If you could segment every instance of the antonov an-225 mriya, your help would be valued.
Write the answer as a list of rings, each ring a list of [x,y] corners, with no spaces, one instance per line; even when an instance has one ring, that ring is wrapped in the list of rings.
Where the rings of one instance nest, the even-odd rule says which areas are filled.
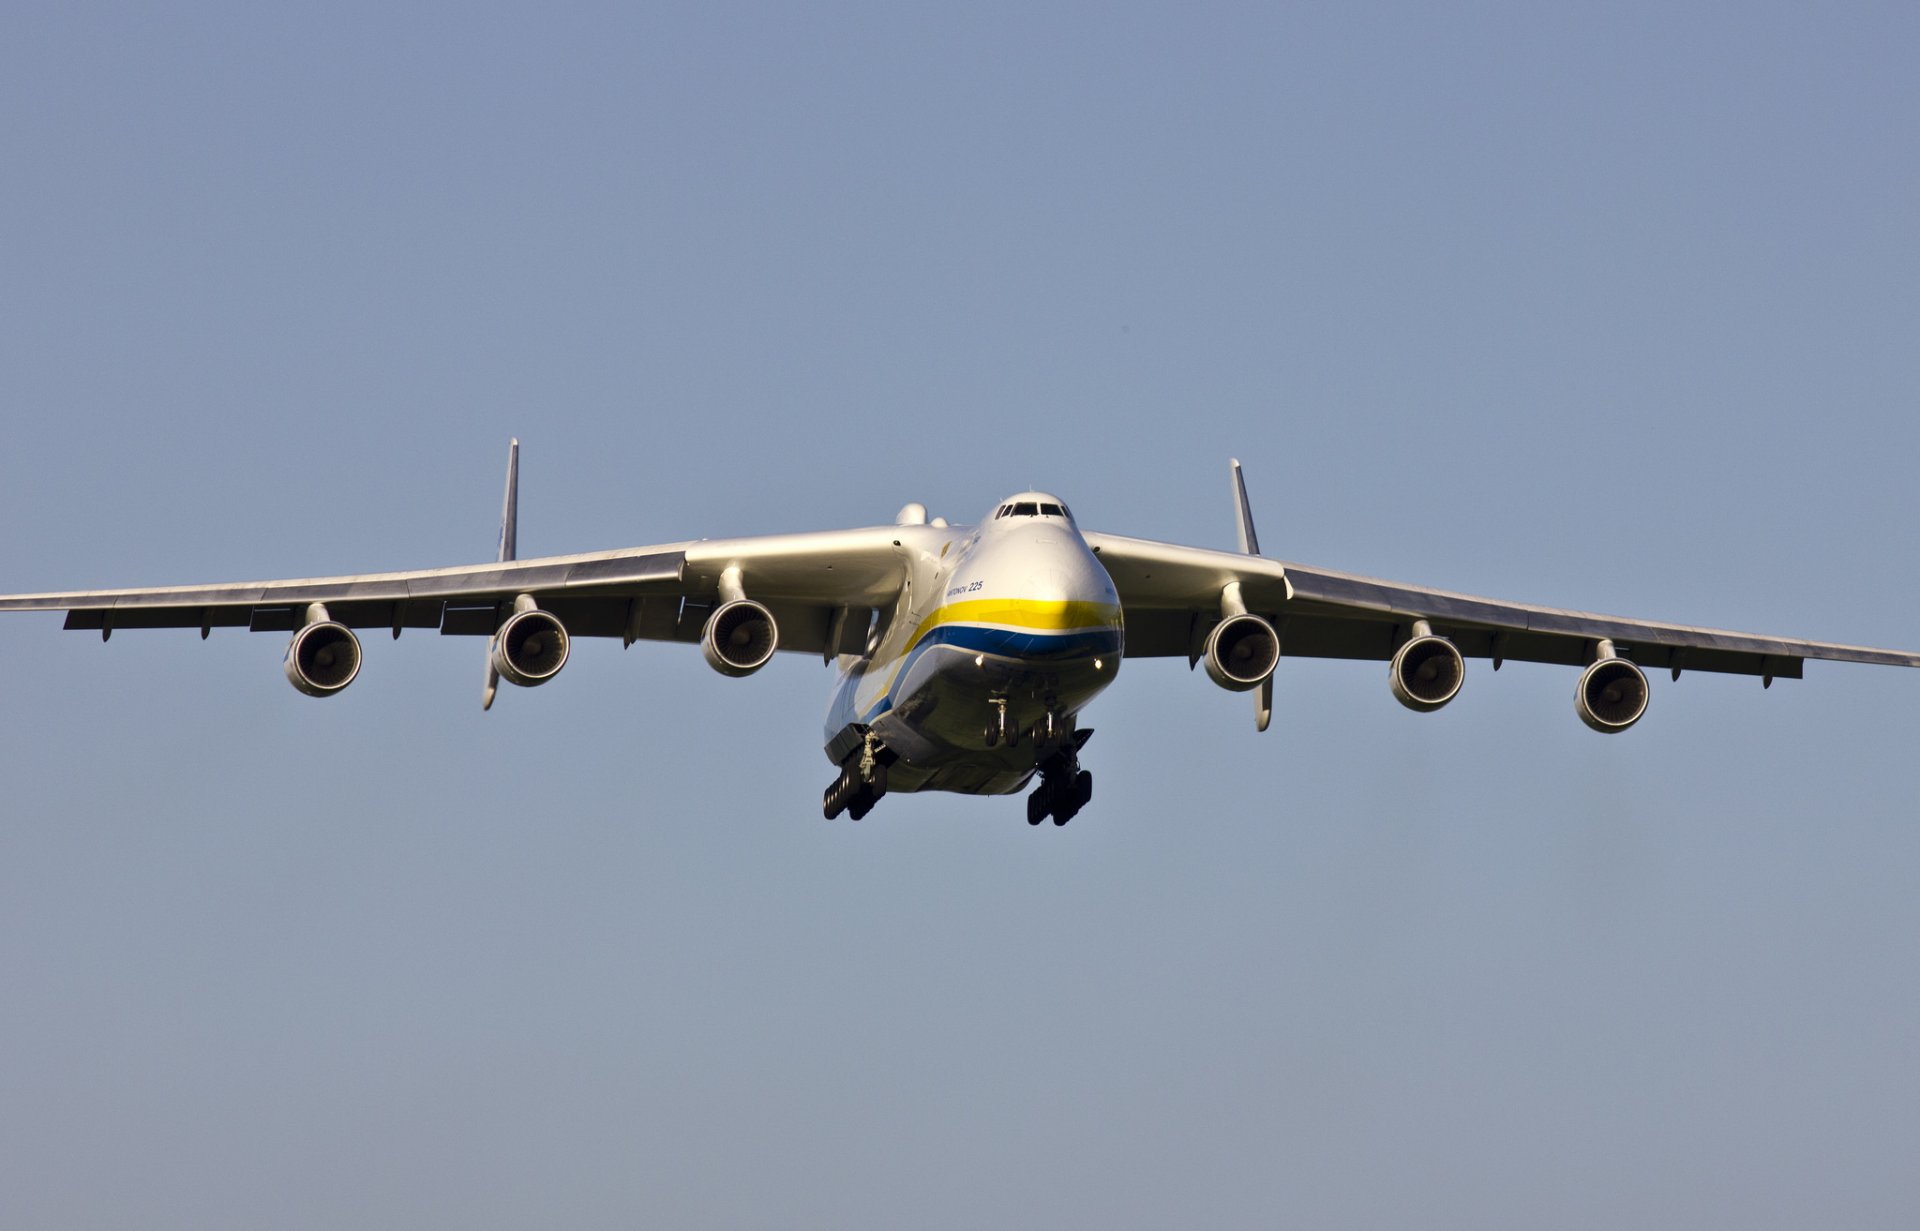
[[[1079,760],[1091,732],[1077,725],[1082,710],[1114,680],[1125,658],[1184,656],[1222,688],[1254,694],[1257,726],[1266,729],[1280,655],[1384,660],[1393,697],[1415,711],[1439,710],[1460,692],[1466,657],[1558,663],[1580,668],[1574,710],[1596,732],[1626,731],[1648,708],[1647,667],[1798,679],[1805,658],[1920,667],[1920,654],[1760,636],[1508,603],[1285,563],[1260,556],[1240,467],[1231,466],[1239,552],[1226,552],[1083,531],[1062,499],[1036,491],[999,501],[976,526],[952,526],[909,503],[889,527],[694,542],[525,560],[516,559],[518,440],[511,444],[498,561],[467,567],[241,584],[0,596],[0,610],[65,610],[67,629],[96,630],[236,627],[293,634],[283,664],[292,686],[309,697],[333,696],[355,680],[363,659],[355,628],[430,629],[491,639],[484,704],[491,705],[498,681],[535,686],[560,673],[576,635],[698,643],[712,668],[731,677],[753,674],[781,650],[818,654],[839,668],[825,729],[827,757],[840,771],[824,793],[824,815],[863,818],[885,794],[928,790],[1009,795],[1040,779],[1027,801],[1027,822],[1065,824],[1091,799],[1092,779]]]

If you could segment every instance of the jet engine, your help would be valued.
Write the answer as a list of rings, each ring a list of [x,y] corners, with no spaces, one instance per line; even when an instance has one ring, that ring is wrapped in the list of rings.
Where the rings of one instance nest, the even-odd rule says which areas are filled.
[[[307,624],[294,634],[285,656],[284,669],[289,682],[301,693],[314,697],[326,697],[339,693],[356,678],[362,659],[361,646],[355,634],[343,624],[329,620],[318,620]]]
[[[1390,665],[1390,683],[1393,697],[1408,708],[1420,712],[1430,712],[1441,708],[1459,693],[1464,677],[1464,660],[1458,648],[1446,638],[1428,633],[1411,637],[1395,653]]]
[[[708,619],[702,635],[702,650],[707,662],[717,671],[728,676],[743,677],[757,671],[772,658],[778,644],[778,627],[772,612],[765,606],[750,599],[741,598],[723,603]]]
[[[494,668],[501,678],[516,686],[529,687],[541,684],[556,676],[567,662],[570,652],[570,638],[562,622],[551,613],[534,606],[517,611],[500,626],[495,635],[491,655]]]
[[[1250,691],[1272,676],[1280,656],[1280,639],[1273,626],[1261,617],[1249,614],[1237,614],[1223,620],[1211,630],[1205,642],[1204,658],[1207,674],[1218,685],[1231,691]]]
[[[1643,716],[1649,701],[1648,681],[1641,670],[1630,661],[1617,657],[1602,657],[1586,668],[1580,679],[1576,694],[1576,712],[1583,722],[1593,730],[1605,733],[1620,732],[1631,726]]]

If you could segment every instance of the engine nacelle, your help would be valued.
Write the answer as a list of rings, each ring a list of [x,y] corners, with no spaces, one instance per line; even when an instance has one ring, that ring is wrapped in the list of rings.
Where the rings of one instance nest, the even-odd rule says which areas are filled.
[[[772,657],[778,645],[778,627],[772,612],[765,606],[750,599],[741,598],[726,602],[713,612],[706,624],[702,636],[702,649],[706,660],[717,672],[733,677],[743,677],[761,669]]]
[[[1576,713],[1586,725],[1595,731],[1613,733],[1627,729],[1643,716],[1649,701],[1648,681],[1642,671],[1630,661],[1617,657],[1606,657],[1586,667],[1580,679],[1576,694]]]
[[[1205,643],[1204,658],[1207,674],[1218,685],[1231,691],[1248,691],[1257,687],[1273,674],[1280,658],[1280,639],[1273,626],[1261,617],[1249,614],[1237,614],[1223,620],[1210,631]]]
[[[517,686],[526,687],[536,686],[553,678],[566,665],[570,652],[570,638],[562,622],[551,613],[537,608],[518,610],[502,624],[495,634],[491,655],[494,669],[502,679]]]
[[[1464,678],[1464,660],[1458,648],[1446,638],[1430,634],[1411,637],[1395,653],[1390,665],[1390,683],[1393,697],[1408,708],[1420,712],[1430,712],[1441,708],[1459,694]]]
[[[356,678],[362,659],[361,646],[355,634],[343,624],[329,620],[307,624],[294,634],[285,656],[284,668],[288,681],[300,692],[311,697],[327,697],[340,692]]]

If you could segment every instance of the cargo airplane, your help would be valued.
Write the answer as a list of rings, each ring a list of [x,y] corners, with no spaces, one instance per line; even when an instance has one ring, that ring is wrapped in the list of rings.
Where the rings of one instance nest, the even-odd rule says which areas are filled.
[[[1269,725],[1275,669],[1285,655],[1385,661],[1391,696],[1414,711],[1438,711],[1460,692],[1467,658],[1558,663],[1579,669],[1573,709],[1590,729],[1613,734],[1634,726],[1649,705],[1648,668],[1799,679],[1806,658],[1920,667],[1920,654],[1769,637],[1510,603],[1292,564],[1261,556],[1239,463],[1230,464],[1239,550],[1219,551],[1086,531],[1059,497],[1032,490],[1002,499],[975,526],[952,526],[913,502],[887,527],[714,540],[520,560],[517,555],[518,440],[511,443],[497,561],[472,566],[254,583],[0,596],[0,611],[66,611],[65,628],[112,633],[137,628],[237,628],[291,634],[283,669],[293,688],[311,697],[333,696],[355,681],[363,661],[356,629],[426,629],[489,638],[484,705],[491,706],[500,680],[526,688],[550,681],[565,667],[574,636],[695,643],[721,675],[751,676],[781,650],[817,654],[839,671],[825,726],[825,753],[838,772],[824,793],[824,815],[863,818],[885,794],[924,791],[1027,795],[1027,822],[1067,824],[1092,798],[1092,777],[1080,760],[1090,734],[1078,718],[1130,658],[1183,656],[1222,689],[1253,694],[1257,728]]]

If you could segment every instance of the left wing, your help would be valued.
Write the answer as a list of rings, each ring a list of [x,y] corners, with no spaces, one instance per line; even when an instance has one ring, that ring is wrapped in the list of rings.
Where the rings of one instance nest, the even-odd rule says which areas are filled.
[[[1514,603],[1264,559],[1260,553],[1240,463],[1233,459],[1230,471],[1240,553],[1228,553],[1108,535],[1084,536],[1113,579],[1124,607],[1129,657],[1187,655],[1191,666],[1205,656],[1216,669],[1217,629],[1238,619],[1236,636],[1262,642],[1260,660],[1269,673],[1280,655],[1392,660],[1395,692],[1413,708],[1438,709],[1458,691],[1463,657],[1490,657],[1496,671],[1506,659],[1589,666],[1581,686],[1583,699],[1601,661],[1614,662],[1596,687],[1604,688],[1644,666],[1668,667],[1676,680],[1683,669],[1757,675],[1769,686],[1775,677],[1800,678],[1805,658],[1920,667],[1920,653],[1797,640]],[[1260,728],[1265,729],[1271,676],[1261,679]],[[1639,679],[1635,717],[1645,707],[1645,679]],[[1624,729],[1628,721],[1598,723],[1603,730]],[[1237,678],[1229,686],[1252,686]]]
[[[1126,657],[1186,655],[1197,662],[1209,630],[1221,619],[1221,591],[1238,581],[1248,610],[1271,621],[1280,635],[1282,653],[1289,656],[1389,660],[1409,635],[1414,621],[1425,621],[1469,657],[1579,665],[1589,662],[1595,642],[1611,640],[1617,653],[1642,666],[1799,679],[1805,658],[1920,667],[1920,653],[1767,636],[1509,602],[1250,556],[1089,532],[1085,537],[1114,580],[1126,617]]]

